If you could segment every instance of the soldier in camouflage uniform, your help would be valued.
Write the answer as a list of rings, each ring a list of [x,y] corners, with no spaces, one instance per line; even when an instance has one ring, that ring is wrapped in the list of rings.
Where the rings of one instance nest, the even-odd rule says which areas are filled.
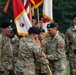
[[[42,49],[45,50],[46,56],[48,58],[50,67],[52,71],[53,75],[66,75],[66,56],[65,52],[66,54],[65,46],[65,42],[62,38],[62,37],[58,35],[57,30],[55,23],[50,23],[52,24],[48,24],[47,27],[49,33],[51,37],[49,37],[45,44],[44,48]]]
[[[32,26],[37,27],[38,28],[37,24],[37,20],[35,16],[32,16],[32,18],[31,22]]]
[[[12,25],[8,22],[3,22],[1,25],[1,31],[2,29],[0,36],[0,75],[14,75],[13,72],[13,61],[12,63],[13,59],[13,52],[11,44],[9,38],[8,38],[10,34],[11,29],[12,29],[10,25]]]
[[[44,29],[40,29],[39,38],[41,46],[41,48],[43,48],[45,43],[46,43],[45,32],[45,30]],[[43,62],[41,65],[41,74],[39,75],[49,75],[49,73],[46,63],[45,65],[45,61],[47,60],[43,59],[46,60],[41,62]],[[43,51],[44,53],[44,50]]]
[[[70,75],[76,75],[76,13],[73,17],[73,19],[74,25],[68,29],[67,28],[66,35],[66,43],[67,47],[66,45],[67,51],[67,53],[70,64]]]
[[[36,58],[40,59],[42,56],[42,51],[39,49],[41,49],[40,45],[37,44],[34,38],[35,38],[36,34],[37,34],[40,32],[36,29],[38,28],[32,27],[28,30],[29,36],[30,37],[22,38],[20,39],[19,46],[19,53],[17,63],[16,62],[15,67],[16,75],[36,75],[35,70],[35,60],[38,60]]]
[[[56,24],[58,34],[65,40],[65,34],[64,34],[59,31],[60,25],[59,21],[55,20],[55,26]]]
[[[9,37],[10,39],[11,44],[13,49],[13,63],[15,64],[17,60],[18,56],[19,46],[19,40],[16,34],[15,35],[15,30],[13,28],[10,33],[11,33]],[[15,67],[15,66],[14,65],[14,67]]]

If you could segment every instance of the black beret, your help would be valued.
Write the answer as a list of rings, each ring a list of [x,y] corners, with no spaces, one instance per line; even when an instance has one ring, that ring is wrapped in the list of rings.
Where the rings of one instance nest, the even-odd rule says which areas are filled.
[[[30,27],[28,31],[29,32],[30,30],[30,32],[35,34],[39,34],[40,30],[39,32],[39,29],[33,26],[34,27]]]
[[[45,33],[45,30],[44,29],[40,29],[40,34],[41,32]]]
[[[0,27],[3,28],[8,28],[6,27],[11,26],[11,23],[9,22],[3,22]]]
[[[73,20],[76,16],[76,13],[74,16],[73,14]]]
[[[51,24],[47,24],[47,28],[52,28],[56,27],[55,23],[49,23]]]

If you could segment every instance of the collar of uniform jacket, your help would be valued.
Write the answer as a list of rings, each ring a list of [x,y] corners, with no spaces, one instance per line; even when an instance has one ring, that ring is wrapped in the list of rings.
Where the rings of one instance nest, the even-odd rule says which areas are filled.
[[[74,25],[73,30],[74,31],[76,31],[76,25]]]
[[[54,41],[58,35],[58,31],[59,32],[58,30],[54,38],[50,38]]]

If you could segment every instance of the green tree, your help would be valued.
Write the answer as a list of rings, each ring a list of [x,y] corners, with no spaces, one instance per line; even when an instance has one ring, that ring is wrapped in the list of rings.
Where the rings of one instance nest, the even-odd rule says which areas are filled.
[[[3,11],[5,5],[7,1],[8,0],[0,0],[0,23],[6,20],[8,21],[13,18],[12,5],[12,0],[10,0],[9,6],[7,12],[5,14]]]
[[[76,7],[75,9],[76,5],[76,1],[74,0],[68,0],[70,1],[66,0],[55,0],[53,1],[54,7],[53,5],[54,9],[53,7],[54,14],[54,18],[59,21],[61,25],[60,30],[60,31],[65,33],[67,28],[71,26],[72,24],[72,17],[75,13],[76,15]]]

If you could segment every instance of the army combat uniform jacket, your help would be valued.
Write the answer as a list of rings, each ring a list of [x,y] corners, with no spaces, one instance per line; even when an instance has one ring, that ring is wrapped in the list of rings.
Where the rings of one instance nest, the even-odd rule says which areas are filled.
[[[41,57],[42,56],[42,53],[41,53],[40,46],[36,43],[36,41],[32,38],[31,37],[21,38],[19,43],[19,54],[18,54],[18,60],[17,60],[17,63],[15,64],[15,71],[17,72],[17,75],[18,75],[19,72],[21,72],[23,75],[37,75],[35,74],[35,59],[36,59],[36,57],[38,58],[38,57]],[[39,56],[37,57],[37,56]],[[20,74],[19,74],[20,75]]]
[[[66,44],[67,54],[70,62],[71,74],[72,75],[76,75],[76,29],[73,27],[69,27],[71,28],[67,29],[66,34]]]
[[[13,52],[12,47],[10,43],[10,41],[8,37],[4,37],[1,33],[0,36],[0,71],[1,69],[5,71],[12,70],[13,70],[13,61],[12,63],[13,59]]]
[[[65,53],[66,53],[65,47],[65,43],[61,36],[60,37],[57,33],[56,36],[53,38],[49,37],[45,44],[44,48],[43,49],[45,52],[49,61],[49,64],[51,69],[53,73],[53,75],[66,75],[66,57]]]

